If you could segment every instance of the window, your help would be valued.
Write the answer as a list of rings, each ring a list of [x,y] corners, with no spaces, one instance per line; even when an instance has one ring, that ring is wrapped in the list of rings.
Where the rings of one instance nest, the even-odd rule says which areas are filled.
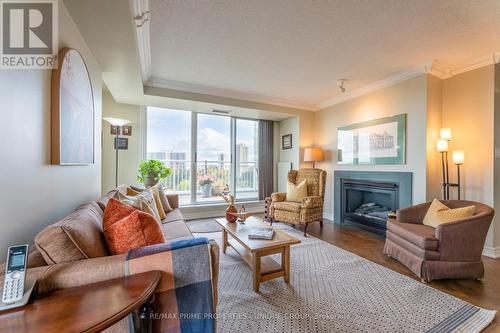
[[[181,205],[224,202],[221,195],[225,189],[229,189],[236,194],[236,200],[254,200],[258,198],[258,121],[208,114],[151,107],[147,107],[147,159],[159,159],[172,169],[172,175],[163,181],[167,192],[178,193]]]
[[[172,174],[164,181],[164,185],[168,192],[174,192],[179,194],[180,204],[189,204],[191,201],[191,128],[191,114],[188,112],[152,107],[147,107],[147,159],[154,159],[159,160],[172,169]]]

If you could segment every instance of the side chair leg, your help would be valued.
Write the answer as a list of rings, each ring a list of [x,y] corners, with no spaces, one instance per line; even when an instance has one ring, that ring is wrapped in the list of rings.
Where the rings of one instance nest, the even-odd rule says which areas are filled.
[[[323,218],[321,218],[320,221],[320,226],[322,229],[323,225]]]
[[[307,237],[306,231],[309,223],[306,223],[304,229],[304,237]]]

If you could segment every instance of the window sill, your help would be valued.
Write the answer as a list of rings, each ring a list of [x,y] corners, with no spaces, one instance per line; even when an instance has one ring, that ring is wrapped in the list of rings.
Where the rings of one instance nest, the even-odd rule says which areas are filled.
[[[226,207],[229,205],[225,202],[211,202],[213,203],[208,202],[204,202],[202,203],[191,204],[181,205],[178,207],[183,208],[189,208],[208,207]],[[237,204],[253,204],[264,203],[264,201],[263,200],[253,199],[249,199],[247,200],[238,200],[234,203]]]

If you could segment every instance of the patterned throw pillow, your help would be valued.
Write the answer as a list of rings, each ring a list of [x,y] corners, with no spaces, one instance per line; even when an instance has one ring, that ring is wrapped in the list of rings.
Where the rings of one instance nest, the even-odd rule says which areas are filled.
[[[475,206],[470,206],[452,209],[451,209],[436,199],[434,199],[429,208],[423,220],[423,224],[436,228],[441,224],[457,221],[473,216],[475,210]]]
[[[133,249],[155,244],[164,243],[165,239],[160,226],[154,217],[118,200],[111,198],[108,203],[105,209],[103,223],[103,231],[108,248],[113,255],[125,253]]]
[[[118,191],[113,198],[116,199],[124,203],[142,211],[151,215],[160,223],[161,222],[156,207],[152,194],[146,195],[135,196],[125,195]]]
[[[161,183],[159,183],[149,188],[150,189],[154,190],[158,190],[159,196],[164,213],[167,214],[173,210],[167,197],[165,193],[165,191]],[[133,186],[130,186],[131,189],[136,191],[139,192],[145,191],[146,189]]]
[[[302,182],[297,185],[289,181],[288,180],[287,186],[286,201],[298,202],[302,202],[302,201],[306,196],[307,198],[307,185],[306,180],[303,180]]]

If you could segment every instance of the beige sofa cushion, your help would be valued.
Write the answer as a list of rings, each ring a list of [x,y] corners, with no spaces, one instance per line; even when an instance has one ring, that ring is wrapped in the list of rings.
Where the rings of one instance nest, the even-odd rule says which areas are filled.
[[[175,221],[184,220],[184,217],[181,212],[180,209],[176,208],[169,212],[170,213],[166,214],[166,218],[161,221],[163,223],[169,223]]]
[[[98,257],[109,255],[102,232],[102,227],[103,211],[96,202],[92,202],[83,205],[78,208],[71,214],[60,221],[45,228],[35,238],[35,244],[45,260],[49,264],[53,264]]]
[[[161,227],[166,240],[168,242],[176,240],[188,239],[192,239],[193,237],[190,231],[184,221],[185,220],[179,220],[168,223],[164,223]]]

